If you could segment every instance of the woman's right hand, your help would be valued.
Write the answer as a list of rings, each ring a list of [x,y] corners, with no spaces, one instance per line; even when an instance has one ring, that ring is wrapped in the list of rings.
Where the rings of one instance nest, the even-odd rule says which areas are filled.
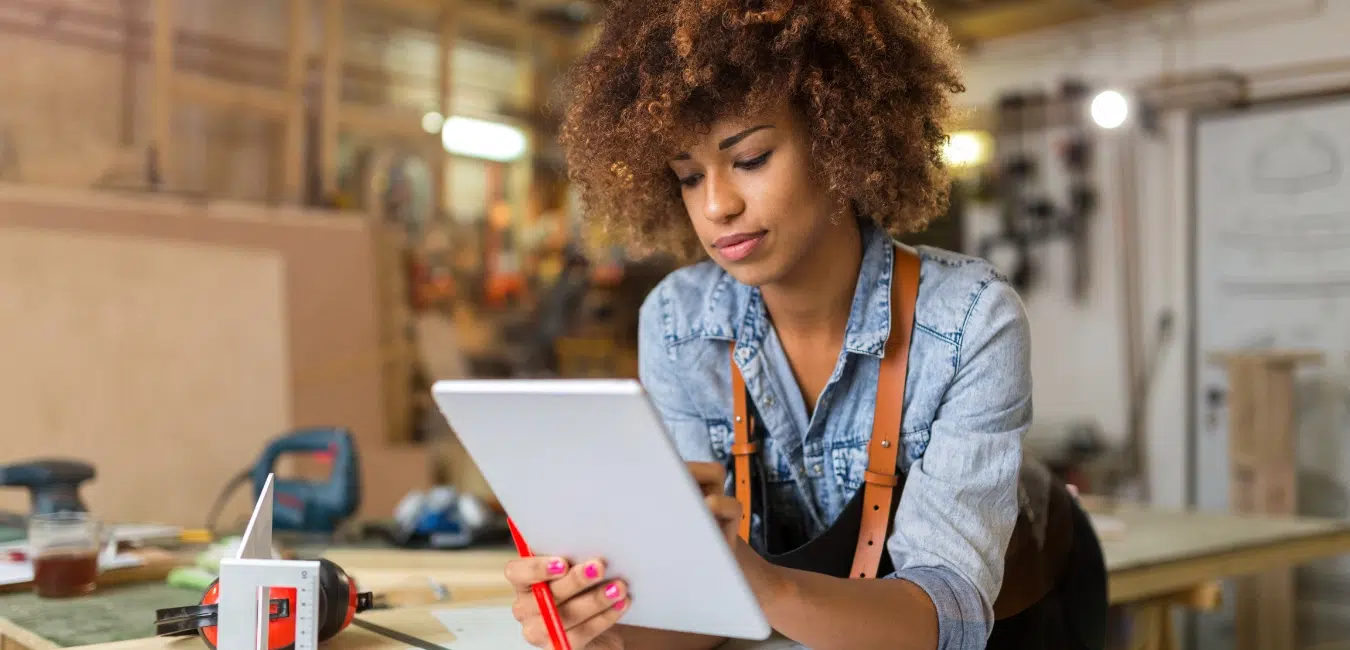
[[[562,558],[545,557],[516,558],[506,564],[506,578],[517,591],[511,611],[522,626],[522,634],[527,643],[540,649],[551,649],[552,645],[532,590],[532,585],[543,582],[549,585],[572,647],[578,650],[623,650],[623,641],[613,628],[631,603],[626,584],[619,580],[606,580],[604,562],[596,559],[572,567]]]
[[[705,504],[713,515],[729,545],[734,547],[738,541],[742,512],[740,504],[733,496],[727,496],[724,492],[724,485],[726,477],[726,468],[720,464],[709,462],[686,462],[687,467],[699,485],[705,498]]]

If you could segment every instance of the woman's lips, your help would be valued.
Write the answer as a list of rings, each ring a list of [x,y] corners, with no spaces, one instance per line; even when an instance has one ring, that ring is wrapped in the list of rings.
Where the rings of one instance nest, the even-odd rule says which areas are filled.
[[[719,238],[713,243],[713,247],[726,259],[733,262],[744,259],[752,253],[765,236],[765,230],[754,233],[738,233],[724,236]]]

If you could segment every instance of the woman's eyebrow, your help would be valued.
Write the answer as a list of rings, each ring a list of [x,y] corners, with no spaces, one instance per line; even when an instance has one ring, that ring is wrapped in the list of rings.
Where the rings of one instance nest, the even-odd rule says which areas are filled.
[[[753,133],[764,129],[773,128],[773,126],[767,124],[749,128],[737,134],[731,136],[723,140],[719,144],[719,150],[724,150],[738,143]]]
[[[735,145],[750,135],[760,130],[773,128],[773,125],[766,124],[749,128],[734,135],[728,137],[719,142],[718,150],[724,150]],[[682,152],[674,157],[674,160],[686,160],[690,159],[690,154],[686,152]]]

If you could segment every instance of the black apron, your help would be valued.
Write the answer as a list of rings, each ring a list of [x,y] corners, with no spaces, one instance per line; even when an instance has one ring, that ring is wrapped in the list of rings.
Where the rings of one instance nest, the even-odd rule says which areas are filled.
[[[898,472],[893,460],[898,452],[908,354],[919,281],[919,261],[913,253],[897,249],[892,284],[892,328],[878,381],[878,410],[874,415],[866,479],[831,525],[813,538],[781,533],[763,497],[767,490],[759,442],[767,436],[734,357],[730,355],[736,435],[728,468],[743,515],[740,536],[749,541],[751,520],[758,516],[762,538],[758,552],[775,565],[845,578],[873,578],[894,573],[894,565],[883,544],[896,523],[892,520],[905,486],[905,476]],[[1105,646],[1107,597],[1105,567],[1100,545],[1087,516],[1059,479],[1050,476],[1034,459],[1025,459],[1019,481],[1019,496],[1033,493],[1041,497],[1042,513],[1033,506],[1021,508],[1005,560],[1005,580],[994,607],[996,619],[987,648],[997,650],[1099,650]]]
[[[992,650],[1102,650],[1106,644],[1107,608],[1107,573],[1100,545],[1087,515],[1074,500],[1073,510],[1073,540],[1065,567],[1051,592],[1028,608],[1010,617],[997,620],[986,648]],[[752,494],[753,508],[763,530],[761,556],[774,565],[844,578],[849,576],[862,519],[863,491],[860,487],[838,516],[824,532],[793,548],[784,548],[778,542],[773,516],[763,497],[767,492],[761,456],[756,455],[752,464],[752,478],[757,488]],[[885,576],[895,571],[889,552],[882,553],[876,576]],[[891,512],[898,506],[904,485],[903,480],[894,491]],[[756,439],[763,439],[762,419],[756,414]],[[1057,481],[1051,489],[1065,489]]]

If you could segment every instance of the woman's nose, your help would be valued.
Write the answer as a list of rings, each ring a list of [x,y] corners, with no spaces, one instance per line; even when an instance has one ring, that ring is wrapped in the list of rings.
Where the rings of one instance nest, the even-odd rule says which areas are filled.
[[[704,215],[708,220],[716,222],[725,222],[742,213],[745,208],[745,203],[734,183],[730,182],[719,175],[710,173],[705,178],[705,202]]]

